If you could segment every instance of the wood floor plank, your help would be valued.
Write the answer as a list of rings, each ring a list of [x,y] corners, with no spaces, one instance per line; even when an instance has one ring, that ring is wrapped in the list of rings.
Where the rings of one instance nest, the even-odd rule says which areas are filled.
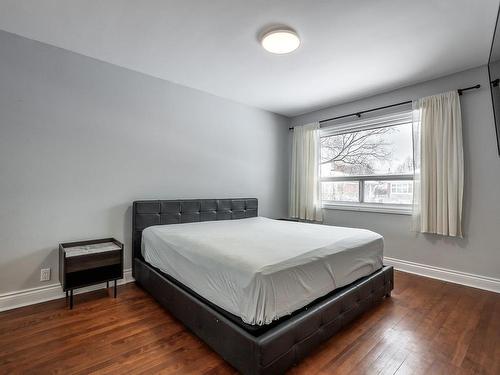
[[[20,341],[16,336],[9,345],[5,345],[0,346],[0,365],[12,364],[14,366],[25,360],[34,365],[40,357],[52,353],[58,354],[62,348],[65,352],[71,349],[81,347],[88,344],[94,345],[99,340],[122,328],[127,329],[139,324],[143,321],[157,318],[161,312],[157,308],[156,315],[151,312],[157,307],[153,306],[144,306],[133,312],[129,313],[126,318],[120,318],[116,316],[104,316],[100,319],[95,319],[92,321],[85,319],[81,327],[80,325],[73,323],[69,325],[66,323],[62,326],[54,329],[37,333]],[[149,319],[143,316],[145,316],[150,315]],[[18,356],[13,356],[14,351]],[[45,350],[39,350],[41,346]]]
[[[110,298],[106,290],[96,291],[77,296],[75,310],[67,310],[64,299],[31,306],[0,313],[0,374],[182,374],[233,375],[238,373],[199,339],[193,335],[145,292],[132,283],[119,287],[118,299]],[[391,297],[363,315],[318,348],[288,373],[293,375],[336,374],[500,374],[500,294],[493,293],[399,272],[395,272],[395,289]]]

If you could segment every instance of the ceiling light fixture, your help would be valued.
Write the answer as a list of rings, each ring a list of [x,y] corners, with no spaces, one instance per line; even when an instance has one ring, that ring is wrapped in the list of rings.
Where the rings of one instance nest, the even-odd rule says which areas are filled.
[[[295,50],[299,47],[300,43],[300,39],[297,33],[291,28],[279,27],[266,32],[261,38],[261,43],[263,48],[269,52],[276,54],[284,54],[289,53]]]

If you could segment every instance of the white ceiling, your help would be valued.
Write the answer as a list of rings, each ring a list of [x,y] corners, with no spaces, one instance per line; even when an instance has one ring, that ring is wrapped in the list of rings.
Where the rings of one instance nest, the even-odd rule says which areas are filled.
[[[0,29],[63,48],[118,65],[247,104],[290,116],[370,95],[455,72],[487,63],[499,0],[252,0],[105,0],[101,1],[73,0],[0,0]],[[300,48],[289,55],[273,55],[261,49],[257,36],[263,28],[277,23],[285,24],[295,28],[303,40]]]

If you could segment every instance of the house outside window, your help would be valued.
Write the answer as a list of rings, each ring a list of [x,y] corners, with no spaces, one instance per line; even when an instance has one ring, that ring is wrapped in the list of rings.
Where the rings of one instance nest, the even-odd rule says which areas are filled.
[[[347,209],[403,213],[410,213],[413,199],[413,151],[411,111],[391,115],[353,122],[337,126],[326,127],[321,129],[321,138],[320,177],[323,207],[328,208]]]

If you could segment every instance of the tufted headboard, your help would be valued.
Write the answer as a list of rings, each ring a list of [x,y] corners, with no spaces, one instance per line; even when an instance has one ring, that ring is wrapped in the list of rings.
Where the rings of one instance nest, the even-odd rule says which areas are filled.
[[[256,198],[240,198],[236,199],[202,199],[180,200],[146,200],[133,202],[132,233],[132,257],[142,259],[141,248],[142,231],[149,226],[195,222],[204,221],[227,220],[255,217],[258,215],[258,202]]]

